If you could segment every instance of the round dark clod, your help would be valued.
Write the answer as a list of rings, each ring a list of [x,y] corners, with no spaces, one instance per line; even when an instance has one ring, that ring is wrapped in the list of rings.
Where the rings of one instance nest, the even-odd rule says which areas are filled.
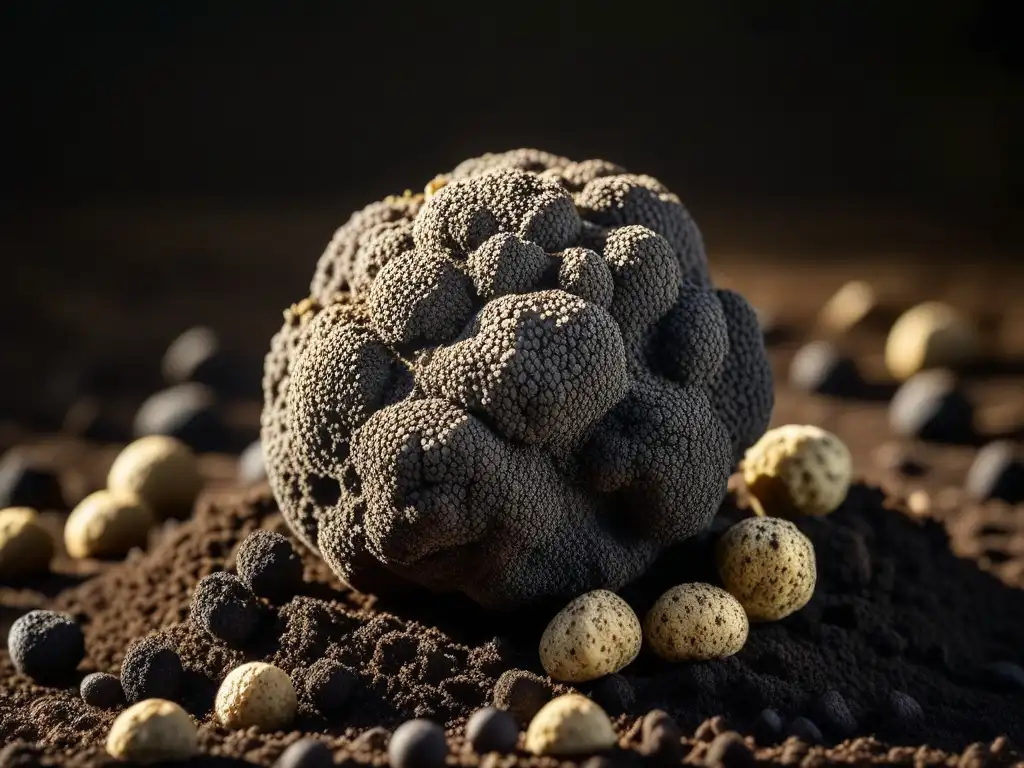
[[[636,700],[636,694],[634,686],[623,675],[615,673],[602,677],[593,684],[589,692],[592,699],[596,702],[607,712],[612,715],[627,713],[633,708]]]
[[[665,712],[661,710],[651,710],[644,717],[641,724],[641,739],[640,752],[658,764],[671,764],[678,763],[682,758],[682,751],[681,732],[675,720]]]
[[[142,404],[136,414],[133,426],[134,437],[139,437],[156,434],[175,437],[199,452],[223,450],[227,441],[227,430],[221,418],[213,390],[202,384],[189,383],[174,386],[152,395]]]
[[[530,722],[537,713],[552,697],[552,692],[546,681],[537,675],[522,669],[506,670],[497,680],[493,694],[493,703],[496,707],[510,712],[520,724],[524,725]]]
[[[20,672],[43,684],[60,683],[73,676],[78,665],[85,656],[84,636],[78,623],[68,615],[46,610],[34,610],[18,618],[11,626],[7,639],[8,651],[15,668]]]
[[[264,530],[257,530],[246,537],[239,548],[236,560],[239,579],[255,594],[273,601],[286,601],[299,592],[303,584],[303,566],[300,558],[289,540],[281,534]]]
[[[752,723],[750,729],[759,745],[769,745],[777,743],[783,735],[784,723],[778,712],[770,708],[766,708],[759,713]]]
[[[891,690],[882,708],[882,714],[888,727],[899,733],[909,733],[923,725],[925,716],[923,709],[918,701],[909,695],[899,690]]]
[[[213,573],[201,579],[195,587],[190,608],[190,616],[194,624],[235,647],[243,644],[251,637],[261,619],[259,603],[236,576],[222,571]]]
[[[467,721],[466,730],[466,737],[475,752],[480,755],[492,752],[507,754],[514,751],[518,742],[519,726],[515,719],[509,712],[493,707],[485,707],[474,712]]]
[[[820,744],[825,740],[821,731],[815,723],[806,717],[797,717],[790,722],[787,729],[788,734],[796,737],[809,744]]]
[[[984,671],[986,679],[995,687],[1011,691],[1024,691],[1024,669],[1016,663],[1008,661],[998,661],[987,666]]]
[[[929,370],[916,374],[902,384],[893,397],[889,406],[889,424],[898,435],[936,442],[964,442],[974,435],[974,408],[952,374],[943,370]]]
[[[119,678],[108,673],[97,672],[87,675],[80,683],[80,696],[85,703],[94,707],[110,710],[119,709],[126,706],[127,700]]]
[[[321,740],[306,737],[294,742],[285,749],[274,764],[274,768],[329,768],[334,765],[333,755],[330,749]]]
[[[238,482],[243,485],[254,485],[264,482],[267,478],[265,461],[261,441],[256,440],[243,451],[238,460]]]
[[[317,709],[324,715],[336,714],[344,710],[356,689],[358,682],[358,676],[353,670],[332,659],[323,658],[311,665],[306,673],[305,687],[307,696]]]
[[[136,641],[130,645],[122,662],[120,675],[123,688],[129,703],[135,703],[144,699],[155,698],[174,700],[180,690],[183,673],[181,661],[177,653],[164,641],[157,637],[152,636]]]
[[[849,396],[855,394],[863,382],[854,360],[841,354],[834,345],[826,341],[814,341],[803,346],[795,354],[789,366],[789,382],[796,390],[831,396]]]
[[[844,740],[856,732],[858,724],[849,707],[848,703],[839,691],[829,689],[815,700],[812,708],[815,719],[824,731],[838,740]]]
[[[35,466],[17,451],[8,451],[0,461],[0,509],[10,507],[29,507],[37,510],[62,509],[66,506],[58,476],[50,470]]]
[[[726,768],[744,768],[755,764],[754,755],[741,735],[734,731],[726,731],[715,737],[708,747],[705,757],[706,765],[720,765]]]
[[[424,719],[414,719],[406,722],[399,726],[392,735],[388,745],[388,758],[392,768],[441,768],[445,763],[448,751],[444,730],[437,723]]]
[[[1024,501],[1024,461],[1018,455],[1014,445],[1006,441],[998,441],[989,444],[980,449],[966,476],[965,489],[972,498],[981,501],[999,499],[1012,504]]]

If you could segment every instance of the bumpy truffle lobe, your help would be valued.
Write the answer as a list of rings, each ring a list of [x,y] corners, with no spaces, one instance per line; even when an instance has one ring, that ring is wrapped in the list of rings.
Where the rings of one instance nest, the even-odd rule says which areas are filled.
[[[15,668],[20,672],[43,684],[62,682],[70,678],[85,655],[84,637],[81,628],[71,616],[47,610],[34,610],[16,619],[11,626],[7,638],[7,649]]]
[[[668,242],[652,230],[639,226],[626,226],[613,230],[608,236],[605,248],[605,257],[611,270],[615,286],[610,312],[618,323],[627,346],[639,343],[644,333],[671,309],[678,299],[683,277],[681,270]]]
[[[488,239],[478,248],[470,253],[467,260],[467,267],[478,296],[487,300],[508,294],[527,292],[536,287],[550,265],[550,259],[542,248],[512,233],[502,232]]]
[[[289,540],[284,536],[273,531],[257,530],[247,536],[240,546],[236,556],[237,576],[243,584],[256,595],[274,601],[281,602],[291,598],[300,590],[303,584],[303,567],[301,559]]]
[[[236,576],[225,572],[215,572],[201,579],[194,589],[190,610],[190,618],[194,624],[231,645],[240,646],[248,640],[258,625],[260,617],[260,609],[257,601]]]
[[[566,249],[559,255],[558,278],[558,285],[562,290],[605,308],[609,308],[614,294],[615,284],[607,262],[599,253],[588,248],[576,247]]]
[[[730,349],[729,327],[722,304],[716,294],[687,281],[681,287],[678,300],[659,325],[660,343],[657,347],[662,368],[667,376],[683,386],[704,386],[717,380]]]
[[[672,588],[659,597],[644,619],[644,636],[653,651],[668,661],[693,661],[723,658],[737,653],[745,644],[749,629],[748,620],[742,605],[729,593],[715,586],[701,583],[687,583]]]
[[[127,698],[130,703],[138,702],[148,698],[173,699],[179,694],[183,672],[181,661],[177,653],[159,637],[150,636],[131,643],[121,664],[120,677]]]

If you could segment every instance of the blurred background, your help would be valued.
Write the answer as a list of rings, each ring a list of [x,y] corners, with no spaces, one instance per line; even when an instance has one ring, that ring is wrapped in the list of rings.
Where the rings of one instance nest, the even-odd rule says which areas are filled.
[[[867,260],[942,260],[1014,270],[1021,261],[1020,206],[1024,190],[1024,58],[1011,17],[1014,2],[937,0],[924,4],[882,2],[684,3],[559,2],[500,6],[368,3],[64,3],[6,2],[0,10],[4,77],[3,281],[14,290],[1,307],[0,412],[62,411],[70,394],[91,386],[146,390],[159,380],[159,356],[177,333],[197,323],[211,324],[234,346],[259,359],[287,304],[304,297],[319,251],[353,209],[388,194],[416,188],[467,156],[532,145],[575,158],[602,157],[656,176],[678,192],[705,231],[711,257],[720,265],[798,260],[853,278]]]

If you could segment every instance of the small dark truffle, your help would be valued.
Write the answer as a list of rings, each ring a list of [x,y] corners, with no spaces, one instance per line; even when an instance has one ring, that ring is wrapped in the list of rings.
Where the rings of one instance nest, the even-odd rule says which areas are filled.
[[[334,765],[333,755],[330,749],[321,740],[306,737],[294,742],[285,749],[274,764],[274,768],[329,768]]]
[[[8,451],[0,461],[0,509],[10,507],[29,507],[37,510],[62,509],[66,506],[58,477],[50,470],[34,466],[18,451]]]
[[[1024,691],[1024,669],[1016,663],[1009,661],[999,661],[988,665],[984,670],[984,674],[988,682],[998,688],[1014,691]]]
[[[824,739],[821,731],[815,723],[806,717],[795,717],[789,724],[787,730],[790,735],[795,736],[805,742],[812,744],[821,744]]]
[[[988,444],[979,450],[966,476],[965,489],[970,497],[980,501],[999,499],[1011,504],[1015,504],[1024,500],[1024,461],[1018,456],[1014,445],[1007,441],[999,441]]]
[[[33,610],[15,620],[11,626],[7,639],[8,651],[16,670],[43,684],[55,684],[67,681],[72,676],[85,655],[84,636],[78,623],[68,615],[46,610]]]
[[[221,418],[213,390],[204,385],[192,383],[178,385],[153,394],[142,404],[136,414],[133,427],[135,437],[157,434],[175,437],[199,452],[222,450],[226,447],[227,431]]]
[[[503,672],[496,682],[493,694],[493,703],[496,707],[510,712],[520,724],[527,724],[552,697],[551,689],[545,680],[536,674],[520,669],[513,669]]]
[[[741,735],[734,731],[726,731],[715,737],[708,747],[705,757],[705,764],[710,765],[720,765],[726,768],[744,768],[755,764],[754,756]]]
[[[310,666],[306,672],[305,687],[307,696],[321,714],[330,715],[343,711],[358,686],[358,676],[353,670],[332,659],[322,658]]]
[[[658,764],[676,764],[682,759],[682,751],[681,732],[675,720],[664,711],[655,709],[648,712],[644,717],[641,724],[641,740],[640,749],[641,753]]]
[[[762,746],[774,744],[779,741],[783,733],[784,723],[778,712],[770,708],[766,708],[759,713],[752,723],[750,729],[756,740]]]
[[[492,752],[507,754],[514,751],[518,742],[519,727],[514,717],[509,712],[493,707],[487,707],[476,710],[469,718],[466,727],[466,737],[475,752],[480,755]]]
[[[630,712],[636,702],[636,693],[633,684],[621,674],[615,673],[602,677],[593,684],[589,692],[591,698],[612,716]]]
[[[950,372],[942,370],[928,370],[914,375],[900,386],[889,404],[889,423],[894,432],[901,436],[918,438],[926,441],[958,443],[970,439],[974,433],[974,407],[960,388],[956,379]]]
[[[899,690],[891,690],[888,695],[881,711],[886,727],[898,733],[909,733],[923,725],[925,716],[923,709],[918,701],[909,695]]]
[[[179,692],[183,673],[181,661],[178,655],[165,641],[155,636],[150,636],[131,643],[121,664],[121,680],[124,691],[130,704],[149,698],[161,698],[173,701]]]
[[[841,354],[832,343],[825,341],[813,341],[800,348],[793,357],[789,369],[789,382],[796,390],[831,396],[854,396],[863,382],[854,360]]]
[[[445,764],[448,748],[443,728],[430,720],[422,719],[414,719],[405,722],[394,731],[388,743],[388,758],[392,768],[440,768]]]
[[[236,576],[223,571],[213,573],[201,579],[195,587],[190,608],[190,617],[195,625],[202,628],[231,645],[240,646],[250,638],[258,625],[260,618],[260,604]]]
[[[828,690],[815,700],[812,708],[815,719],[826,732],[838,740],[846,739],[857,730],[857,722],[850,710],[848,703],[839,691],[833,690]]]
[[[256,440],[243,451],[238,460],[238,482],[242,485],[255,485],[263,482],[267,479],[266,468],[261,440]]]
[[[289,540],[281,534],[264,530],[257,530],[246,537],[239,548],[236,559],[239,580],[255,594],[268,600],[280,602],[286,601],[299,592],[303,584],[303,563]]]
[[[119,678],[108,673],[96,672],[88,675],[80,682],[80,696],[85,703],[91,706],[109,710],[119,709],[126,706],[127,700]]]

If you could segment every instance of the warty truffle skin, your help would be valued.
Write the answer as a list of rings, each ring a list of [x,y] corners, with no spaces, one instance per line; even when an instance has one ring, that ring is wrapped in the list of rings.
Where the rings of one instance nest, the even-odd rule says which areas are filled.
[[[144,699],[155,698],[175,700],[180,689],[183,673],[181,661],[177,653],[157,636],[148,636],[129,645],[121,665],[120,678],[128,703],[135,703]]]
[[[7,639],[8,651],[16,669],[43,684],[58,683],[70,678],[85,655],[84,635],[80,626],[71,616],[47,610],[33,610],[13,621]]]
[[[194,624],[235,647],[242,646],[250,637],[258,626],[260,618],[260,607],[258,601],[236,576],[222,571],[209,574],[199,581],[195,588],[190,608],[190,618]]]
[[[773,404],[772,378],[755,312],[739,294],[712,286],[700,232],[678,198],[660,182],[599,159],[577,162],[537,150],[516,150],[469,160],[431,182],[426,193],[390,197],[360,210],[337,231],[317,265],[309,297],[288,309],[265,362],[262,436],[270,485],[295,535],[356,589],[381,593],[423,588],[462,592],[488,608],[509,608],[543,598],[569,598],[598,587],[615,590],[641,575],[664,549],[704,529],[725,495],[728,476],[744,452],[766,430]]]

